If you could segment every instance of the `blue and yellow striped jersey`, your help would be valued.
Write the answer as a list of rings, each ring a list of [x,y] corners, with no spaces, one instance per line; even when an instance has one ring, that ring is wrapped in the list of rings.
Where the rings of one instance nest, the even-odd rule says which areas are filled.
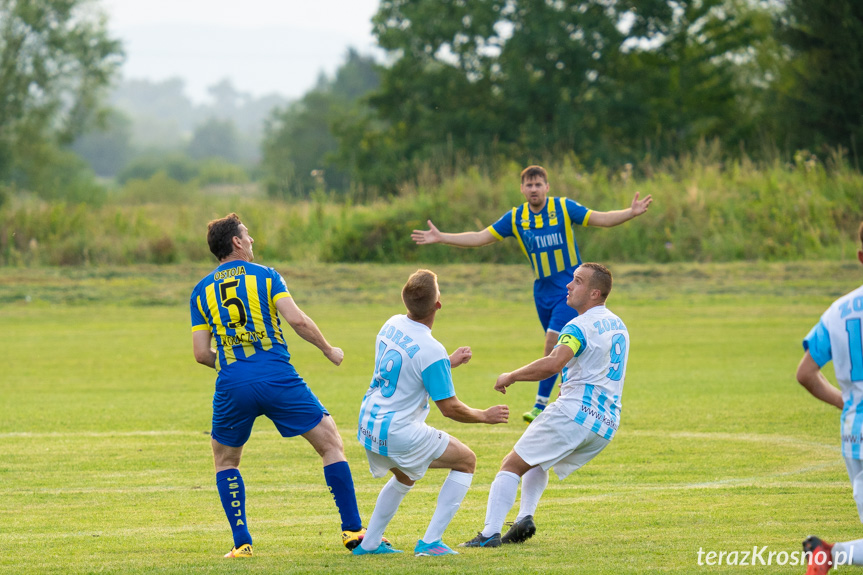
[[[192,293],[190,303],[192,331],[209,330],[216,343],[217,356],[215,365],[218,375],[216,382],[216,390],[228,389],[256,381],[278,382],[299,379],[297,372],[290,362],[290,357],[280,324],[275,302],[282,298],[291,296],[281,275],[273,269],[248,262],[234,260],[222,264],[197,284]]]
[[[516,207],[505,214],[496,222],[487,228],[496,239],[501,240],[507,237],[515,237],[533,268],[536,280],[541,280],[561,274],[565,274],[566,284],[570,281],[575,268],[582,263],[572,228],[573,224],[587,226],[591,211],[572,199],[548,196],[546,204],[539,213],[533,213],[527,203]]]

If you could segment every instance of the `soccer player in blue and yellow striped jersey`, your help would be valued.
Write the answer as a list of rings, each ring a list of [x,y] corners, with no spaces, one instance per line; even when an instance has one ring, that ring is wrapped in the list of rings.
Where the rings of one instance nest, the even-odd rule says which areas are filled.
[[[251,557],[252,541],[246,520],[244,483],[239,468],[242,453],[257,416],[266,415],[284,437],[303,436],[322,457],[325,477],[341,517],[343,543],[351,550],[360,543],[364,530],[357,506],[351,472],[345,457],[342,441],[333,419],[292,365],[279,318],[280,313],[298,335],[318,348],[330,362],[338,366],[344,357],[342,349],[330,345],[317,326],[295,303],[280,274],[273,269],[253,263],[253,239],[235,213],[209,223],[207,240],[211,251],[220,261],[219,266],[200,281],[191,293],[190,306],[194,354],[198,362],[217,371],[214,397],[211,438],[219,496],[232,529],[234,547],[225,557]],[[215,339],[216,350],[210,346]]]
[[[557,342],[560,329],[578,314],[566,304],[566,288],[581,260],[573,229],[573,225],[584,226],[611,227],[621,224],[646,212],[652,200],[651,194],[641,200],[637,191],[629,208],[606,212],[591,210],[568,198],[550,197],[547,171],[540,166],[530,166],[521,172],[521,192],[527,202],[511,209],[496,222],[481,231],[458,233],[445,233],[438,230],[429,219],[429,230],[414,230],[411,237],[418,244],[440,243],[464,247],[479,247],[514,236],[534,270],[534,295],[536,308],[545,336],[544,354],[548,355]],[[522,416],[529,423],[547,406],[557,375],[539,382],[535,406]]]

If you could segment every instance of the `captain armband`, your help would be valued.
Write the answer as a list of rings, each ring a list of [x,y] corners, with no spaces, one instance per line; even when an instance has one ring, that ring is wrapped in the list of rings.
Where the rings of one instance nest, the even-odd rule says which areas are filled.
[[[569,334],[561,334],[558,340],[557,345],[564,345],[568,347],[573,351],[574,355],[578,355],[580,348],[581,350],[582,345],[579,339]]]

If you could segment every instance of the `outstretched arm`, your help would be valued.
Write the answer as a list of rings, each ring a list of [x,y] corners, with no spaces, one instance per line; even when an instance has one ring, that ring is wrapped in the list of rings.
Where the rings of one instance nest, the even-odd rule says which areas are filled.
[[[652,195],[648,195],[643,199],[639,199],[640,193],[636,192],[630,207],[626,209],[606,212],[600,212],[596,211],[592,212],[588,221],[588,225],[600,227],[612,227],[623,223],[645,213],[652,201]]]
[[[512,372],[502,373],[498,378],[493,389],[505,394],[507,387],[518,381],[539,381],[557,374],[574,356],[574,351],[568,345],[557,345],[549,355],[534,361]]]
[[[508,420],[509,410],[507,405],[497,405],[484,410],[475,409],[468,406],[459,400],[455,395],[449,398],[435,401],[442,414],[446,417],[462,423],[482,423],[491,424],[506,423]]]
[[[439,243],[463,247],[477,247],[489,244],[495,242],[496,238],[486,229],[476,232],[448,233],[440,232],[429,219],[428,222],[429,230],[412,230],[411,239],[421,245]]]
[[[810,352],[807,350],[801,360],[797,370],[796,376],[799,383],[805,388],[815,397],[823,401],[840,409],[844,407],[841,392],[835,387],[829,383],[825,376],[821,373],[820,368],[811,356]]]
[[[292,297],[283,297],[276,302],[277,309],[286,320],[294,331],[303,339],[314,345],[334,364],[338,366],[342,362],[344,354],[341,348],[331,346],[318,327],[309,316],[306,315],[296,304]]]

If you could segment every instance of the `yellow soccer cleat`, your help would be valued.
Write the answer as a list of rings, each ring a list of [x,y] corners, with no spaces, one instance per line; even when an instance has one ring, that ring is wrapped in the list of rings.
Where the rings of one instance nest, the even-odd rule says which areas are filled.
[[[344,546],[350,551],[352,551],[360,545],[366,532],[366,528],[362,527],[359,531],[342,531],[342,541]],[[390,544],[389,540],[385,537],[382,537],[382,543]]]
[[[231,551],[224,555],[224,558],[247,558],[253,556],[253,552],[251,544],[242,544],[239,548],[233,547]]]
[[[367,529],[364,527],[357,531],[342,531],[342,540],[343,544],[348,550],[353,551],[353,549],[360,545]]]

